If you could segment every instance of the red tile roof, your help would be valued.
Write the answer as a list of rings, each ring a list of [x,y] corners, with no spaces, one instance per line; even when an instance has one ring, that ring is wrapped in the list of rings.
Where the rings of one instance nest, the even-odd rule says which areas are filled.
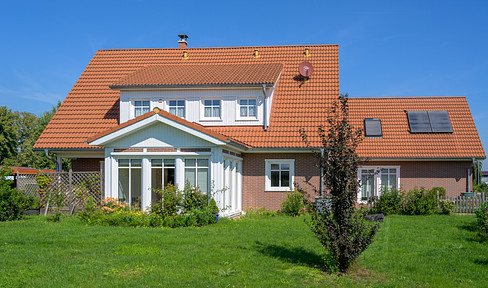
[[[339,80],[338,45],[309,45],[305,46],[265,46],[214,48],[186,48],[188,59],[183,59],[183,49],[138,49],[116,50],[98,50],[36,143],[34,148],[67,149],[97,149],[84,142],[87,138],[119,124],[119,91],[110,89],[109,86],[141,68],[153,65],[214,65],[239,64],[283,63],[283,70],[275,90],[269,132],[266,136],[271,144],[281,135],[295,134],[296,127],[306,126],[315,127],[325,114],[330,103],[339,93]],[[298,66],[303,60],[314,64],[314,72],[309,82],[304,84],[299,77]],[[263,136],[262,129],[257,127],[250,130],[260,131],[257,135]],[[305,58],[305,48],[309,48],[310,56]],[[258,48],[259,58],[254,57],[254,50]]]
[[[140,87],[179,86],[206,85],[241,85],[264,84],[275,84],[284,66],[279,63],[259,63],[257,64],[241,64],[197,65],[153,65],[142,68],[113,84],[110,88],[133,87],[133,86]]]
[[[283,65],[281,75],[275,90],[268,131],[264,131],[262,126],[206,127],[206,131],[210,130],[251,147],[260,148],[305,148],[298,132],[300,128],[304,128],[310,136],[311,140],[319,146],[316,135],[317,127],[324,122],[329,107],[339,94],[338,45],[311,45],[309,46],[284,46],[205,48],[187,48],[188,59],[183,59],[183,49],[149,49],[101,50],[97,52],[37,142],[34,148],[67,149],[97,149],[83,142],[88,138],[109,129],[117,129],[119,116],[119,91],[108,88],[115,83],[137,84],[159,81],[157,76],[146,82],[139,76],[144,71],[150,75],[156,75],[157,67],[170,65],[195,71],[214,65],[245,66],[260,64],[279,63]],[[362,128],[364,118],[380,118],[383,126],[383,139],[366,138],[358,150],[360,156],[380,158],[386,157],[397,158],[407,157],[422,158],[457,158],[486,157],[468,106],[465,97],[435,97],[417,98],[350,98],[352,124]],[[448,110],[454,132],[449,134],[410,134],[405,110]],[[298,66],[303,60],[314,64],[314,73],[308,83],[303,83],[298,72]],[[259,59],[252,56],[256,48],[259,52]],[[305,57],[305,48],[309,48],[310,57]],[[197,82],[206,83],[195,76],[191,76]]]
[[[88,138],[86,142],[91,142],[97,139],[112,133],[116,131],[140,121],[156,114],[158,114],[164,117],[186,126],[206,134],[222,141],[226,142],[229,138],[214,131],[206,128],[196,123],[190,122],[186,120],[176,116],[168,112],[163,110],[156,109],[153,111],[151,111],[144,114],[121,124],[101,132]]]
[[[383,138],[365,138],[363,142],[358,148],[357,152],[361,157],[392,158],[472,158],[485,158],[485,153],[481,142],[467,102],[465,97],[397,97],[393,98],[350,98],[350,112],[352,124],[358,127],[363,127],[363,118],[381,118]],[[406,111],[436,111],[439,110],[447,110],[453,129],[453,133],[410,133],[407,115]]]

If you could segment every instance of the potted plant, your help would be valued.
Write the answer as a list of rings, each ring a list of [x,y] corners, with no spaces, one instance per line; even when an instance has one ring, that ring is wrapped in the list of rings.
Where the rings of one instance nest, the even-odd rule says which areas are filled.
[[[216,216],[216,217],[218,223],[219,215],[219,209],[216,203],[216,201],[212,198],[210,201],[209,205],[210,207],[211,213],[215,214]]]

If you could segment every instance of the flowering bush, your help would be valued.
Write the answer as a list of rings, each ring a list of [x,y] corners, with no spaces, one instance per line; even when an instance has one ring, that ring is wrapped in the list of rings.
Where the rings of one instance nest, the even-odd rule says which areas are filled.
[[[147,227],[167,227],[172,228],[194,226],[204,226],[210,224],[216,223],[216,216],[213,214],[212,209],[208,204],[208,200],[209,196],[202,194],[198,188],[194,188],[187,185],[184,191],[179,191],[176,186],[170,185],[163,189],[154,191],[161,196],[161,200],[154,202],[149,211],[144,211],[133,209],[123,202],[118,201],[116,198],[107,198],[101,202],[100,207],[98,209],[91,198],[85,206],[85,210],[78,215],[89,224],[112,226]]]

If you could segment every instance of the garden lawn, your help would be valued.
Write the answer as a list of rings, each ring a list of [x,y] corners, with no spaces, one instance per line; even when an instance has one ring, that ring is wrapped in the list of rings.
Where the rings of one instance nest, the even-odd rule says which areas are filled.
[[[199,228],[181,228],[173,229],[88,226],[75,217],[63,218],[60,223],[47,222],[44,217],[33,217],[19,221],[0,223],[0,287],[230,287],[361,287],[365,286],[398,287],[426,286],[431,287],[482,287],[488,284],[488,243],[480,241],[473,230],[474,216],[389,216],[381,226],[376,242],[367,249],[347,276],[332,276],[322,271],[325,252],[304,223],[304,217],[253,217],[235,221],[224,219],[217,224]]]

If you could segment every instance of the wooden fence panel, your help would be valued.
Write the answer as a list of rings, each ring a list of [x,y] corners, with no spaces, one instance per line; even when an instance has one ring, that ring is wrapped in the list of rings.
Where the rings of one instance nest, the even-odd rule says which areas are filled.
[[[450,201],[454,202],[454,207],[452,212],[457,213],[474,213],[476,209],[480,209],[481,205],[488,202],[488,200],[484,194],[480,195],[474,196],[466,196],[448,197],[438,196],[438,201]]]

